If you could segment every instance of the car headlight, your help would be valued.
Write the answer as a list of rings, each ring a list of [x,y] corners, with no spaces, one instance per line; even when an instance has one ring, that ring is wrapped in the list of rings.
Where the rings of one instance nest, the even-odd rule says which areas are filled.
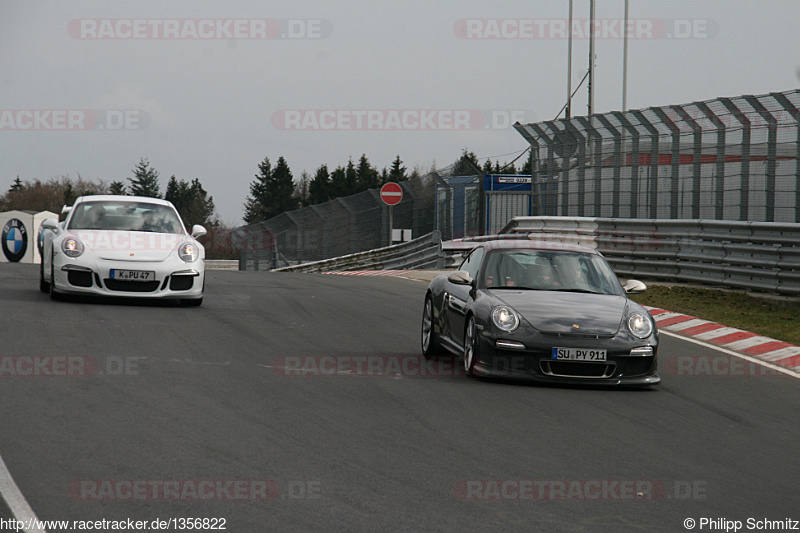
[[[61,248],[63,253],[67,256],[72,258],[76,258],[80,256],[84,251],[84,246],[82,242],[78,239],[74,237],[68,237],[61,241]]]
[[[188,242],[181,245],[178,251],[180,257],[183,261],[187,262],[191,262],[195,261],[198,257],[198,248],[194,243]]]
[[[503,331],[508,332],[512,332],[519,326],[520,320],[515,311],[509,307],[505,306],[495,307],[492,313],[492,320],[497,327]]]
[[[649,337],[653,331],[652,321],[646,315],[639,313],[633,313],[628,317],[627,324],[629,331],[635,336],[641,339]]]

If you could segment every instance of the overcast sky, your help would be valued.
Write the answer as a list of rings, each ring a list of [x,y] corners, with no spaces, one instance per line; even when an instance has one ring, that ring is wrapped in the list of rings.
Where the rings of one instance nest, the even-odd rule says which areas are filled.
[[[450,1],[66,1],[46,2],[0,0],[0,188],[5,191],[17,175],[24,180],[67,176],[108,181],[129,179],[137,162],[144,156],[161,175],[162,192],[170,175],[187,180],[197,177],[212,196],[223,222],[239,225],[243,205],[259,161],[285,156],[296,178],[305,170],[312,174],[323,162],[333,167],[365,154],[377,168],[387,167],[398,153],[409,169],[448,166],[466,147],[480,156],[508,161],[528,146],[509,124],[553,119],[566,101],[568,0]],[[628,103],[629,109],[791,89],[800,86],[800,3],[796,0],[630,0]],[[598,31],[595,111],[603,112],[622,109],[622,34],[623,0],[597,0]],[[573,52],[573,87],[577,86],[588,66],[588,42],[578,19]],[[587,114],[585,85],[575,96],[573,114]],[[575,0],[575,19],[589,18],[589,0]]]

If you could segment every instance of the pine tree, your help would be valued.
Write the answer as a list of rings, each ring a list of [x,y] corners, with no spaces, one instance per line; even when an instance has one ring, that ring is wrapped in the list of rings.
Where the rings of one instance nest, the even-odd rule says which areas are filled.
[[[121,181],[112,181],[109,185],[109,194],[116,195],[126,195],[125,184]]]
[[[244,220],[249,224],[265,221],[283,212],[292,210],[297,207],[297,202],[294,196],[294,183],[292,174],[285,159],[280,156],[273,170],[267,157],[259,166],[259,174],[255,175],[256,180],[251,183],[251,195],[246,199]]]
[[[380,178],[378,172],[370,163],[365,154],[362,154],[356,172],[357,190],[360,191],[380,187]]]
[[[25,188],[24,184],[19,177],[20,176],[17,176],[10,187],[8,192],[12,192],[21,191]]]
[[[309,204],[312,205],[318,204],[330,200],[331,186],[330,175],[328,171],[327,165],[323,164],[317,170],[313,179],[309,185]]]
[[[493,173],[493,169],[491,161],[487,159],[484,164],[482,168],[484,174],[491,174]]]
[[[520,171],[520,174],[527,175],[531,175],[533,166],[533,150],[529,150],[529,155]]]
[[[404,167],[399,155],[397,155],[395,159],[392,163],[391,169],[388,176],[388,181],[395,182],[405,181],[409,178],[406,174],[407,169]]]
[[[268,183],[272,175],[272,168],[268,157],[266,157],[259,165],[259,174],[254,175],[256,179],[250,184],[250,194],[247,199],[245,205],[245,213],[243,218],[246,223],[251,224],[269,219],[268,218],[269,188]]]
[[[299,206],[304,207],[310,205],[309,199],[310,195],[310,185],[311,179],[308,173],[304,170],[301,174],[301,178],[295,185],[295,191],[294,196]]]
[[[133,170],[134,174],[134,178],[128,178],[131,184],[131,194],[135,196],[143,196],[157,198],[161,198],[159,190],[158,173],[155,169],[151,168],[148,159],[142,158]]]
[[[345,191],[343,196],[347,196],[355,194],[359,192],[358,188],[358,184],[357,173],[355,166],[351,158],[348,162],[348,164],[345,170]]]
[[[330,174],[330,198],[336,198],[348,195],[346,179],[346,171],[343,166],[339,166]]]
[[[174,175],[169,180],[164,198],[174,204],[186,227],[189,231],[193,225],[198,224],[208,227],[216,225],[214,214],[215,208],[212,197],[210,197],[197,179],[193,179],[190,183],[183,180],[177,180]]]
[[[273,172],[270,191],[274,213],[270,216],[274,216],[283,212],[293,210],[298,207],[296,199],[294,196],[295,187],[292,173],[284,157],[280,156]]]
[[[471,176],[476,174],[476,169],[480,169],[478,159],[474,152],[469,151],[465,148],[462,152],[462,157],[454,163],[451,172],[453,176]]]

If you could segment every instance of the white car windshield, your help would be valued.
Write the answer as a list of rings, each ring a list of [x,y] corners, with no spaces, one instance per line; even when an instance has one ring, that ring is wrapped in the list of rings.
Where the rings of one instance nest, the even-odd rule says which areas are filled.
[[[181,234],[185,232],[183,225],[175,212],[171,207],[164,205],[142,202],[110,201],[88,201],[80,203],[74,207],[69,222],[68,229],[75,230],[99,230],[134,231]]]

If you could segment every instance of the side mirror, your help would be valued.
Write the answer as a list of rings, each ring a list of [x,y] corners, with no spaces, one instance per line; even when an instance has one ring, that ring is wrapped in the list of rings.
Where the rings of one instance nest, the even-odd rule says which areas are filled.
[[[630,279],[622,286],[627,294],[637,294],[642,293],[646,291],[647,287],[643,282],[634,279]]]
[[[472,285],[473,280],[467,271],[455,271],[448,276],[448,281],[454,284],[459,285]]]
[[[207,234],[206,230],[203,226],[195,224],[192,228],[191,236],[194,238],[198,238],[202,236]]]
[[[41,224],[42,229],[46,229],[54,231],[58,231],[59,227],[59,224],[57,219],[45,219]]]
[[[61,215],[67,215],[70,211],[72,207],[72,206],[63,205],[61,212]]]

